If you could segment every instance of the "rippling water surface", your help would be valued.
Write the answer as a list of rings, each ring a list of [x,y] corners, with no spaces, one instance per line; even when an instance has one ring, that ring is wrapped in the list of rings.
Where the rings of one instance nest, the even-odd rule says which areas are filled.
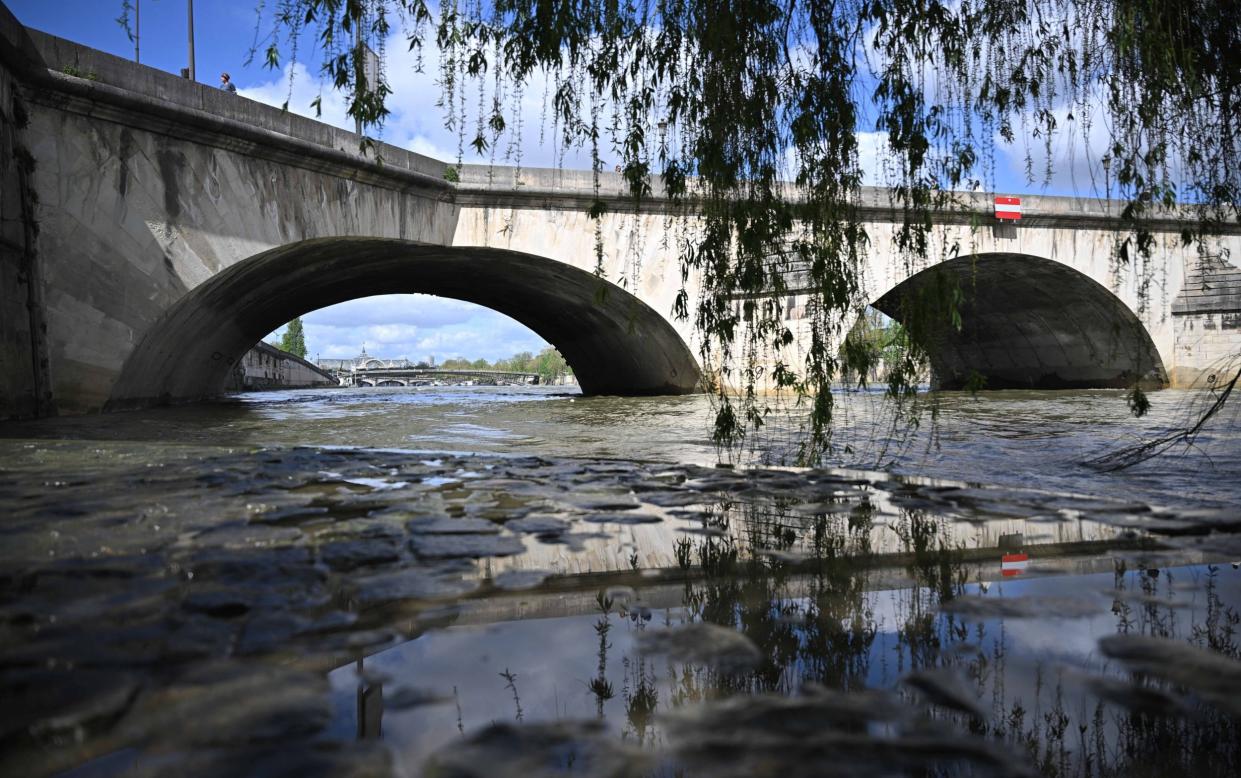
[[[0,426],[0,434],[223,445],[312,445],[628,458],[705,464],[719,461],[709,435],[714,414],[707,396],[639,398],[587,397],[560,388],[432,387],[304,390],[243,394],[221,402],[138,412]],[[916,427],[891,419],[890,405],[876,393],[840,394],[835,446],[824,464],[987,483],[1137,499],[1172,505],[1241,503],[1241,402],[1234,402],[1188,446],[1176,446],[1164,455],[1121,473],[1102,473],[1083,462],[1188,425],[1205,400],[1204,393],[1167,390],[1151,394],[1152,408],[1144,419],[1131,416],[1120,391],[1069,392],[1004,391],[978,394],[944,393],[925,404]],[[739,456],[742,463],[791,464],[795,458],[795,422],[775,413],[767,429]]]

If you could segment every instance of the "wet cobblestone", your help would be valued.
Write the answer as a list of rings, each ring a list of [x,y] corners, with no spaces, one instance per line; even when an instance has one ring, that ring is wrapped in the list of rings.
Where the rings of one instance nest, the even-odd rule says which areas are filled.
[[[326,672],[437,627],[464,601],[506,591],[612,586],[619,602],[631,584],[692,579],[725,557],[681,557],[682,543],[729,544],[720,550],[792,568],[837,554],[810,530],[768,548],[716,519],[737,505],[779,506],[790,522],[862,517],[875,528],[865,553],[902,559],[929,547],[900,522],[913,509],[962,534],[949,545],[964,554],[974,545],[995,550],[1003,521],[1037,519],[1051,527],[1046,543],[1094,543],[1119,549],[1235,547],[1236,513],[1219,510],[1186,517],[1148,505],[826,471],[732,470],[660,463],[318,449],[226,450],[168,447],[161,461],[149,461],[151,445],[1,441],[0,451],[0,684],[0,774],[41,776],[90,762],[104,774],[264,774],[387,775],[394,767],[388,752],[374,744],[322,740],[330,716]],[[843,754],[880,773],[954,755],[1003,773],[994,746],[978,742],[932,731],[913,733],[885,756],[861,738],[795,744],[771,719],[745,724],[756,710],[833,718],[862,702],[826,692],[792,700],[762,699],[741,716],[743,702],[720,702],[675,716],[670,730],[677,753],[709,774],[744,774],[759,761]],[[436,760],[443,774],[537,775],[542,752],[568,740],[594,743],[594,758],[612,774],[633,773],[648,758],[595,740],[594,729],[504,727],[478,734]],[[682,632],[654,633],[642,650],[739,672],[756,668],[762,655],[745,637],[724,627],[702,624]],[[1109,654],[1150,672],[1166,659],[1191,667],[1171,680],[1193,687],[1198,664],[1233,685],[1241,678],[1235,660],[1167,653],[1158,645],[1117,641]],[[976,617],[1078,615],[1072,603],[964,598],[952,612]],[[399,708],[431,703],[426,692],[408,692],[391,704]],[[509,754],[503,770],[478,772],[498,753]],[[877,722],[891,716],[886,703],[864,708]],[[718,760],[745,742],[732,765]],[[919,688],[943,691],[923,677]]]

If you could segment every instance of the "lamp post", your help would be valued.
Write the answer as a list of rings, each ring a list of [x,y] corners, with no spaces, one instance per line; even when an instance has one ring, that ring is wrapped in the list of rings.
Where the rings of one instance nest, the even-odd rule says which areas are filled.
[[[194,23],[193,0],[187,0],[188,58],[188,76],[191,81],[196,81],[195,62],[194,33]]]
[[[364,57],[363,48],[363,35],[361,19],[355,21],[355,57]],[[355,116],[355,131],[357,135],[362,136],[362,121],[360,116]],[[361,81],[364,76],[359,77],[356,70],[354,78],[358,80],[355,84],[355,93],[363,88]]]

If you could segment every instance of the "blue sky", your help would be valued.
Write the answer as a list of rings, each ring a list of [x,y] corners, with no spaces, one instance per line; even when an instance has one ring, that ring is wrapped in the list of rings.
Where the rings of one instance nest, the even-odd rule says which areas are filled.
[[[423,296],[404,295],[356,300],[304,316],[309,353],[334,358],[354,356],[365,342],[368,352],[379,356],[442,359],[457,356],[495,360],[523,350],[536,352],[547,344],[538,336],[505,316],[466,303]],[[199,81],[216,85],[220,72],[229,71],[241,94],[276,106],[288,101],[291,111],[312,116],[311,100],[322,94],[322,120],[352,130],[343,98],[322,86],[314,70],[319,61],[313,53],[302,53],[311,70],[301,64],[275,71],[263,66],[263,37],[270,29],[271,0],[264,1],[268,16],[258,27],[259,53],[248,67],[244,63],[256,39],[256,9],[262,0],[199,0],[195,5],[196,70]],[[458,138],[443,127],[443,115],[435,104],[441,93],[434,79],[436,53],[426,53],[426,73],[415,72],[415,62],[398,31],[388,48],[387,76],[394,93],[388,102],[392,113],[380,135],[387,142],[448,161],[457,157]],[[122,0],[5,0],[23,24],[131,59],[135,49],[116,19],[121,13]],[[1062,135],[1053,156],[1055,174],[1049,187],[1024,183],[1024,151],[996,147],[995,184],[1006,193],[1094,194],[1078,132]],[[187,65],[186,0],[141,0],[141,62],[174,73]],[[526,133],[520,145],[521,163],[528,166],[589,167],[586,155],[569,153],[562,158],[550,141],[540,146],[538,129],[543,111],[541,89],[529,89],[520,109]],[[861,132],[862,164],[871,183],[882,183],[877,149],[884,143],[880,133]],[[1045,160],[1040,148],[1035,150],[1035,170],[1041,171]],[[488,161],[471,156],[467,147],[466,161]],[[495,161],[505,163],[502,152]]]

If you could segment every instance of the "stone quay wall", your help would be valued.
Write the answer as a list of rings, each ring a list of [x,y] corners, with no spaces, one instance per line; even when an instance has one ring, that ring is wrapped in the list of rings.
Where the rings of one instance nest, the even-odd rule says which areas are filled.
[[[239,362],[227,387],[227,391],[251,391],[255,390],[308,388],[340,385],[338,380],[308,361],[264,342],[259,342]]]

